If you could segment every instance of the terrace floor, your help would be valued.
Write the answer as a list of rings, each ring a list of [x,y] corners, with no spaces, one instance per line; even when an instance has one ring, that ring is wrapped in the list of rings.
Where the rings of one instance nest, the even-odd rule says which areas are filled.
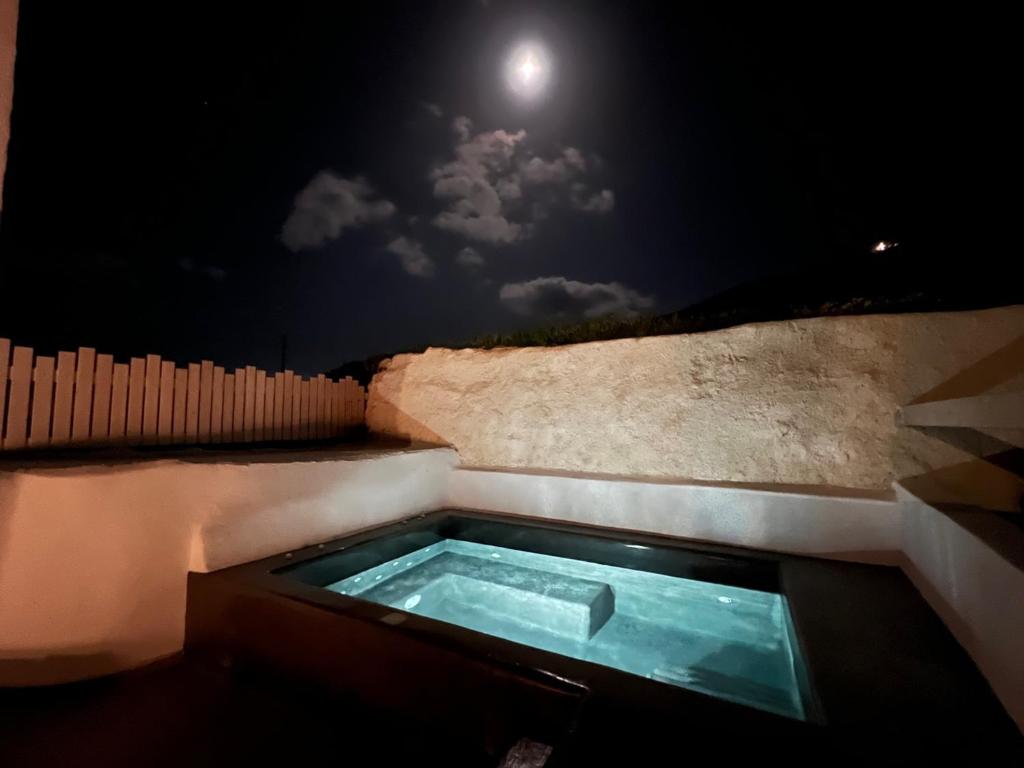
[[[437,765],[463,766],[482,765],[481,756],[462,752],[457,744],[436,743],[429,732],[416,729],[412,723],[401,723],[402,738],[394,739],[395,720],[371,713],[349,698],[286,681],[265,670],[257,673],[206,666],[180,656],[133,672],[61,686],[0,690],[0,765],[40,768],[79,766],[209,766],[262,765],[272,761],[292,763],[320,758],[328,748],[343,754],[348,765],[417,765],[425,753],[437,757]]]

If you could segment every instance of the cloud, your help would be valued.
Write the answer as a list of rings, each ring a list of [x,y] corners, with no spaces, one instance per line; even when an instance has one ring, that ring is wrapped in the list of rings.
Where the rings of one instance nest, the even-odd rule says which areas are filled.
[[[420,277],[429,277],[433,275],[435,270],[435,265],[432,259],[424,252],[421,244],[404,236],[400,236],[389,243],[386,247],[388,251],[399,256],[402,267],[407,273]]]
[[[445,202],[445,209],[432,219],[434,226],[473,241],[503,245],[532,237],[539,222],[548,217],[554,209],[566,207],[585,212],[606,213],[614,208],[614,198],[610,189],[593,194],[587,185],[590,164],[578,148],[562,147],[554,157],[544,157],[528,149],[526,130],[511,132],[502,129],[475,133],[472,121],[468,117],[459,115],[452,120],[452,129],[456,137],[453,159],[430,170],[434,197]]]
[[[528,183],[535,184],[558,184],[567,182],[571,177],[586,170],[586,163],[580,151],[571,147],[563,149],[562,155],[549,161],[537,156],[532,157],[520,167],[523,179]]]
[[[571,191],[570,200],[572,207],[579,211],[597,213],[607,213],[613,211],[615,202],[614,193],[608,189],[604,189],[599,192],[590,194],[585,184],[574,184]]]
[[[472,121],[466,116],[456,116],[453,121],[452,128],[461,142],[467,142],[471,135],[473,126]]]
[[[457,253],[456,260],[458,264],[469,269],[474,269],[482,267],[485,262],[483,258],[476,249],[469,247],[464,247]]]
[[[448,208],[434,218],[433,223],[438,228],[464,236],[468,239],[497,244],[507,244],[519,239],[524,231],[522,225],[507,219],[503,201],[517,199],[521,194],[518,177],[511,169],[517,146],[526,139],[526,131],[511,133],[501,129],[472,135],[472,122],[464,116],[457,116],[452,123],[459,141],[455,148],[455,159],[433,169],[430,175],[434,182],[433,194],[436,198],[448,201]]]
[[[560,276],[536,278],[527,282],[507,283],[499,290],[499,298],[509,309],[521,315],[563,319],[594,318],[610,314],[631,315],[653,308],[655,302],[654,297],[642,294],[617,282],[607,283],[586,283],[567,279]]]
[[[422,102],[422,107],[435,118],[439,118],[443,117],[443,109],[438,104],[430,102]]]
[[[227,276],[227,271],[221,267],[214,265],[197,263],[192,259],[188,257],[184,257],[179,259],[177,263],[179,268],[184,272],[201,274],[217,282],[225,280]]]
[[[505,244],[513,242],[519,239],[523,233],[523,228],[520,224],[511,222],[500,216],[466,216],[456,212],[445,211],[438,215],[434,220],[435,225],[441,229],[460,234],[469,239],[496,244]]]
[[[281,240],[292,252],[320,247],[324,243],[338,238],[344,229],[361,227],[365,224],[386,219],[396,211],[395,206],[387,200],[377,199],[374,190],[363,177],[348,179],[338,176],[329,171],[320,171],[296,197],[292,211],[282,227]]]

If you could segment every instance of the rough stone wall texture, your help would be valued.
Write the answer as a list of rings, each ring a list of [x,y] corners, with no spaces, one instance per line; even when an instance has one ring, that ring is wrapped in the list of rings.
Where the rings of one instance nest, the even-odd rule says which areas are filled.
[[[708,333],[598,342],[561,347],[484,350],[430,349],[423,354],[400,355],[387,362],[370,386],[367,419],[372,430],[450,444],[457,449],[464,465],[730,482],[888,490],[894,478],[917,475],[970,457],[935,437],[895,424],[899,406],[927,398],[931,389],[950,397],[948,382],[967,369],[999,355],[1024,334],[1024,306],[969,312],[835,317],[747,325]]]
[[[9,121],[13,95],[13,78],[18,5],[18,0],[0,0],[0,208],[2,208],[3,181],[6,167],[7,147],[9,136]]]

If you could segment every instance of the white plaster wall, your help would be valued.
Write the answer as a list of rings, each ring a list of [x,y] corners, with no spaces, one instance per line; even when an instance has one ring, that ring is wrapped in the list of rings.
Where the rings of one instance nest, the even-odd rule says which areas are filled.
[[[237,564],[441,506],[445,497],[447,474],[457,459],[451,450],[439,449],[359,459],[221,464],[163,461],[107,466],[0,472],[0,685],[49,683],[98,675],[136,666],[183,647],[187,572]]]
[[[563,521],[653,533],[744,547],[865,562],[894,564],[900,562],[901,528],[897,504],[888,499],[771,491],[728,487],[545,474],[492,471],[461,468],[451,472],[447,496],[449,505]]]
[[[2,208],[3,190],[9,135],[9,120],[13,100],[14,72],[18,10],[18,0],[0,0],[0,208]]]
[[[1024,305],[984,311],[821,318],[746,325],[709,333],[618,340],[548,348],[480,350],[431,349],[422,354],[395,356],[374,379],[370,387],[367,418],[372,430],[454,445],[466,466],[531,469],[715,482],[790,484],[888,490],[894,480],[972,458],[937,438],[896,426],[897,410],[1024,335]]]
[[[902,546],[906,558],[905,571],[973,659],[1019,728],[1024,731],[1024,578],[1024,572],[977,536],[934,508],[907,494],[901,494],[903,527]]]

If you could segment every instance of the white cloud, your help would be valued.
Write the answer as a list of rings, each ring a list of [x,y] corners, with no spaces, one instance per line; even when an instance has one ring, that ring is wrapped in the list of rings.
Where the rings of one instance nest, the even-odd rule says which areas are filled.
[[[432,259],[424,252],[421,244],[404,236],[400,236],[386,245],[387,250],[399,256],[402,267],[409,274],[421,277],[429,277],[433,275],[435,270],[435,265]]]
[[[396,211],[395,206],[389,201],[377,198],[371,185],[362,177],[347,179],[336,175],[329,171],[320,171],[296,197],[293,208],[282,229],[281,239],[285,246],[294,252],[305,249],[313,249],[339,237],[345,228],[356,228],[368,223],[386,219]]]
[[[585,283],[558,276],[536,278],[529,281],[504,284],[499,291],[499,298],[509,309],[521,315],[558,319],[594,318],[610,314],[631,315],[650,309],[655,305],[654,297],[642,294],[617,282],[607,283]]]
[[[466,116],[456,116],[451,125],[457,138],[453,160],[431,169],[434,197],[446,202],[446,209],[433,217],[434,226],[472,240],[494,244],[506,244],[532,237],[538,223],[555,208],[565,205],[586,212],[609,212],[615,203],[610,189],[592,195],[585,184],[588,164],[581,151],[573,147],[562,148],[554,158],[546,158],[526,151],[527,135],[524,130],[513,132],[498,130],[474,133],[472,121]]]
[[[520,168],[524,181],[534,184],[559,184],[567,182],[571,177],[586,170],[586,163],[580,151],[572,147],[564,148],[561,155],[551,160],[546,160],[537,156],[532,157],[527,161]]]
[[[508,219],[503,208],[503,200],[511,200],[519,196],[518,177],[510,173],[517,146],[526,138],[525,130],[514,133],[499,130],[472,135],[472,122],[467,118],[459,115],[452,123],[459,140],[455,148],[455,159],[432,170],[431,176],[434,180],[434,196],[449,201],[448,209],[437,215],[433,221],[438,228],[459,234],[469,239],[498,244],[514,242],[522,236],[523,226]]]
[[[452,128],[461,142],[466,142],[470,138],[473,127],[472,121],[466,116],[459,115],[455,117],[452,124]]]
[[[483,258],[476,249],[469,247],[464,247],[457,253],[456,260],[460,265],[470,269],[479,268],[483,266],[485,262]]]
[[[435,225],[441,229],[462,235],[469,239],[496,244],[506,244],[519,240],[523,233],[523,226],[517,223],[511,222],[500,216],[467,216],[451,211],[446,211],[439,214],[434,220]]]
[[[570,201],[574,209],[585,212],[600,213],[607,213],[613,211],[615,202],[614,193],[608,189],[604,189],[599,192],[590,194],[586,186],[582,184],[574,184],[570,196]]]
[[[570,166],[581,172],[585,172],[587,168],[585,159],[582,154],[578,149],[571,147],[567,147],[563,153],[566,161]]]
[[[443,110],[438,104],[430,102],[422,102],[422,105],[425,110],[435,118],[439,118],[443,117]]]
[[[522,197],[522,192],[520,182],[520,178],[518,174],[512,173],[505,177],[497,179],[495,185],[495,189],[499,197],[503,200],[516,200]]]

